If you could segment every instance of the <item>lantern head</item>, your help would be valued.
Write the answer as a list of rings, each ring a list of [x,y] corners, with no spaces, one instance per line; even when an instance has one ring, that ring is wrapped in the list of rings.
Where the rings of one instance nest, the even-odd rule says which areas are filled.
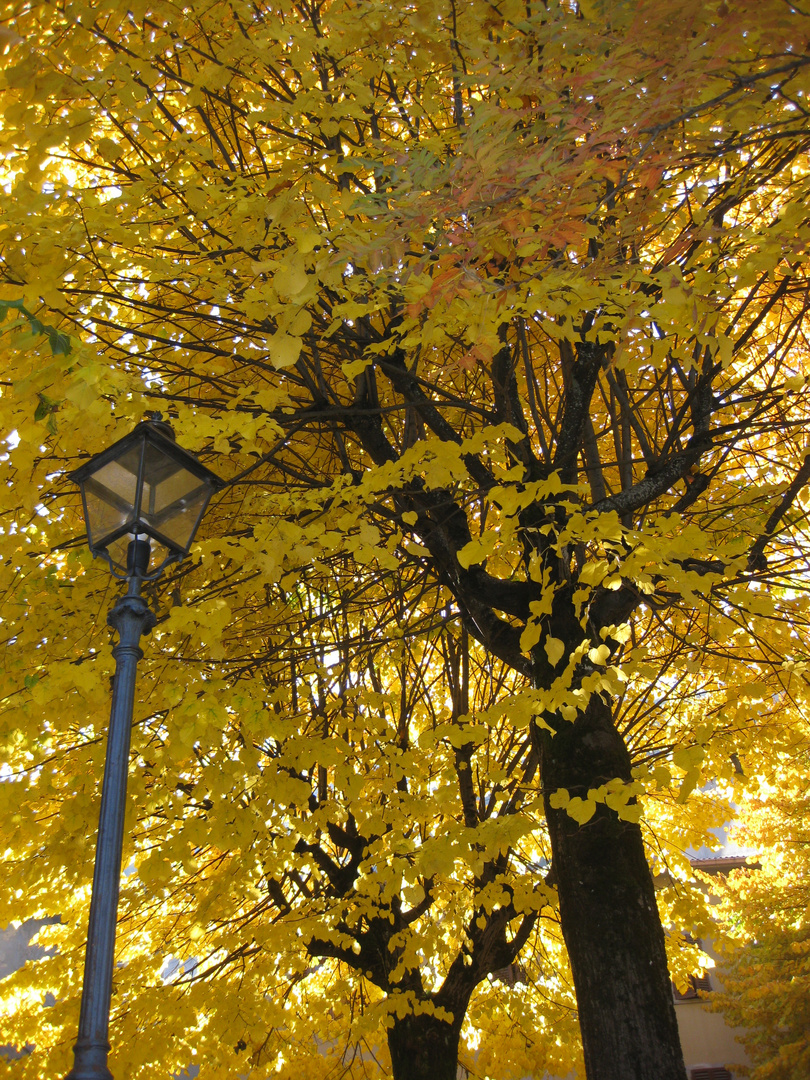
[[[70,477],[81,488],[88,541],[92,554],[105,557],[116,576],[154,578],[170,563],[187,555],[204,512],[212,495],[223,483],[190,453],[176,444],[172,427],[156,418],[140,422],[133,431],[74,471]]]

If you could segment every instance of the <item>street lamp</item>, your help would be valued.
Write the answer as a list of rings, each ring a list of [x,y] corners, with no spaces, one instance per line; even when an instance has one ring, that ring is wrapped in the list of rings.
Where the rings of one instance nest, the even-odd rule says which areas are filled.
[[[115,669],[96,848],[78,1037],[74,1050],[74,1066],[66,1080],[113,1080],[107,1065],[109,1020],[117,911],[121,868],[128,764],[137,664],[142,655],[139,639],[155,625],[156,618],[140,594],[143,581],[156,579],[169,564],[187,556],[208,501],[223,483],[194,457],[175,443],[172,428],[154,413],[152,419],[139,423],[132,432],[70,474],[81,490],[89,546],[94,555],[105,557],[114,576],[128,582],[127,594],[116,601],[106,620],[119,634],[119,643],[113,650]]]

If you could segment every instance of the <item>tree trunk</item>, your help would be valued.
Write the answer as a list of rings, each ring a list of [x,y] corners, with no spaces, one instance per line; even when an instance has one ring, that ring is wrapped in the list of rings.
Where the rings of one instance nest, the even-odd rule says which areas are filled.
[[[537,731],[541,751],[542,775],[555,876],[559,894],[561,923],[572,969],[588,1080],[685,1080],[685,1070],[671,990],[663,934],[639,826],[619,819],[616,812],[599,803],[591,820],[581,826],[563,810],[551,808],[548,797],[557,789],[566,788],[571,796],[587,797],[587,792],[615,777],[631,780],[629,752],[613,724],[610,706],[595,693],[573,724],[564,724],[556,734]]]
[[[394,1080],[457,1080],[459,1040],[461,1024],[448,1023],[428,1014],[411,1014],[403,1017],[395,1017],[393,1027],[389,1028],[388,1039]]]

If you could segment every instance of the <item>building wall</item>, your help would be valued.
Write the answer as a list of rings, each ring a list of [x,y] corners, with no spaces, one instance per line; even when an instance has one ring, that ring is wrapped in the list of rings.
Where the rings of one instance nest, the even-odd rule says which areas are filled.
[[[675,1008],[687,1072],[695,1067],[726,1066],[735,1079],[740,1075],[733,1066],[750,1065],[750,1061],[741,1044],[735,1037],[741,1031],[728,1027],[722,1014],[709,1012],[705,1004],[698,1000],[675,1003]]]

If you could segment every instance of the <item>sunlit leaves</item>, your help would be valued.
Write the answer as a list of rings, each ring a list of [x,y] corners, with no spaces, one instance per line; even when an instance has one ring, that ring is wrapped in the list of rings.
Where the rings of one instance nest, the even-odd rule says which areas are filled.
[[[803,697],[807,649],[805,444],[808,70],[801,14],[783,3],[586,5],[458,2],[405,8],[374,3],[38,6],[16,12],[4,69],[2,275],[4,514],[4,808],[10,856],[2,910],[10,918],[59,912],[64,924],[48,931],[59,953],[14,984],[21,1001],[50,988],[59,1005],[38,1019],[31,1070],[61,1070],[74,1014],[110,667],[105,615],[114,587],[80,550],[79,502],[65,473],[155,407],[171,418],[180,440],[228,478],[189,561],[147,592],[160,620],[145,649],[135,720],[127,878],[123,898],[116,1040],[141,1048],[132,1073],[180,1069],[195,1051],[223,1076],[260,1069],[298,1078],[383,1061],[389,1021],[442,1008],[431,996],[511,898],[510,936],[526,913],[540,913],[508,983],[485,971],[470,1002],[461,1058],[494,1076],[571,1069],[572,998],[548,874],[542,798],[584,826],[606,812],[643,829],[654,871],[671,875],[660,901],[666,922],[685,929],[706,923],[706,898],[689,880],[688,848],[701,845],[764,762],[801,742],[787,709]],[[595,699],[609,701],[632,760],[632,778],[601,774],[575,790],[542,791],[533,741],[539,731],[569,731]],[[371,926],[385,938],[390,977],[363,950]],[[189,962],[166,988],[159,975],[169,954]],[[676,971],[684,944],[670,934]],[[160,1043],[170,1014],[174,1043]]]

